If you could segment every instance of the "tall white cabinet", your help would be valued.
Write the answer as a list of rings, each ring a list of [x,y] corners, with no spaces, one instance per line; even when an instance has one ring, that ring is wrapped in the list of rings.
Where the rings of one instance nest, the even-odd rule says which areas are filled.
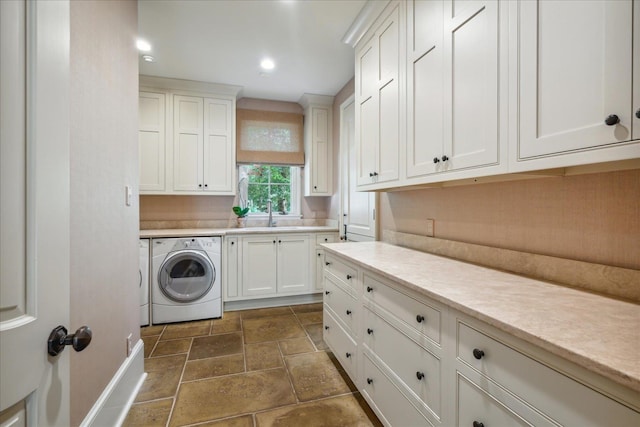
[[[333,112],[333,96],[304,94],[298,103],[304,107],[304,139],[305,155],[304,192],[305,196],[333,196],[333,166],[332,157],[333,144],[332,140],[333,126],[332,120]]]
[[[139,127],[141,194],[234,195],[236,182],[235,165],[236,142],[235,138],[235,103],[239,87],[193,82],[187,82],[170,79],[141,76]]]

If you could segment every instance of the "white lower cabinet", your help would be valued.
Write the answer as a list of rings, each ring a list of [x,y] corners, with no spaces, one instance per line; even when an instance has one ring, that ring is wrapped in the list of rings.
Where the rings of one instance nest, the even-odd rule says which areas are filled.
[[[542,426],[605,426],[628,427],[640,425],[640,399],[637,394],[573,363],[545,351],[540,348],[429,298],[366,268],[357,267],[346,257],[326,252],[324,271],[324,338],[362,394],[383,423],[388,426],[450,426],[473,427]]]

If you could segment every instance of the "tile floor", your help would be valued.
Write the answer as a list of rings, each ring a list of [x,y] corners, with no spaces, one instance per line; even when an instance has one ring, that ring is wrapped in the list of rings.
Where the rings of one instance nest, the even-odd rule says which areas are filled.
[[[195,426],[240,427],[291,426],[320,427],[377,426],[381,424],[328,349],[322,339],[322,303],[230,312],[219,319],[153,326],[140,328],[145,347],[145,370],[148,375],[125,421],[123,426]]]

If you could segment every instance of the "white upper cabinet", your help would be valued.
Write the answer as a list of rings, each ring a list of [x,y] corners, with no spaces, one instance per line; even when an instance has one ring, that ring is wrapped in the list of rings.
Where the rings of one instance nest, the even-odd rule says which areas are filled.
[[[204,164],[203,177],[207,192],[234,194],[235,190],[235,162],[236,150],[234,132],[235,134],[233,117],[235,113],[233,104],[231,100],[204,98]]]
[[[640,136],[638,129],[640,121],[634,114],[640,107],[640,69],[633,67],[634,18],[637,26],[639,12],[631,0],[603,1],[580,1],[520,1],[518,11],[519,32],[511,36],[517,39],[519,58],[517,65],[517,100],[513,104],[517,107],[518,131],[511,156],[515,167],[527,169],[576,165],[622,159],[640,156],[640,146],[629,141]]]
[[[139,97],[139,147],[140,191],[153,193],[166,191],[165,170],[166,166],[165,159],[166,144],[165,131],[165,94],[161,93],[140,92]]]
[[[299,103],[304,107],[304,125],[305,169],[304,174],[305,184],[304,191],[306,196],[329,196],[333,195],[332,137],[333,127],[332,122],[333,108],[333,97],[329,96],[304,94]]]
[[[463,2],[415,0],[407,3],[407,162],[406,173],[409,184],[425,182],[443,178],[414,179],[437,173],[463,170],[498,164],[501,145],[506,145],[506,121],[501,121],[500,117],[507,114],[506,105],[507,72],[501,73],[501,66],[506,71],[506,39],[500,39],[501,34],[506,34],[508,26],[507,14],[501,11],[501,3],[492,0]],[[499,171],[495,169],[470,172],[475,176]],[[467,177],[459,173],[456,177]]]
[[[174,100],[174,127],[173,150],[174,176],[173,189],[177,191],[199,191],[203,190],[203,99],[189,96],[183,96],[175,95]]]
[[[379,183],[386,183],[397,181],[400,176],[399,163],[402,138],[401,119],[402,115],[403,65],[404,40],[401,21],[404,17],[404,2],[392,2],[365,38],[356,48],[356,68],[355,72],[356,104],[357,185],[361,189],[375,189]]]

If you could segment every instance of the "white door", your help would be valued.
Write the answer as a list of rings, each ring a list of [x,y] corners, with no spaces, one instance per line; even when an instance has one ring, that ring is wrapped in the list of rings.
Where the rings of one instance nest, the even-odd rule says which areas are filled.
[[[357,192],[356,150],[355,129],[355,102],[352,96],[341,105],[340,116],[340,129],[341,159],[341,175],[342,213],[340,223],[340,234],[344,237],[346,229],[346,239],[355,241],[375,240],[376,224],[376,214],[375,210],[376,192]]]
[[[1,44],[0,87],[1,97],[0,120],[1,135],[0,176],[0,343],[0,425],[62,426],[69,425],[69,349],[54,357],[48,356],[46,340],[52,329],[60,324],[69,327],[69,277],[70,273],[69,236],[70,175],[69,134],[69,1],[48,2],[0,1],[0,36]]]

